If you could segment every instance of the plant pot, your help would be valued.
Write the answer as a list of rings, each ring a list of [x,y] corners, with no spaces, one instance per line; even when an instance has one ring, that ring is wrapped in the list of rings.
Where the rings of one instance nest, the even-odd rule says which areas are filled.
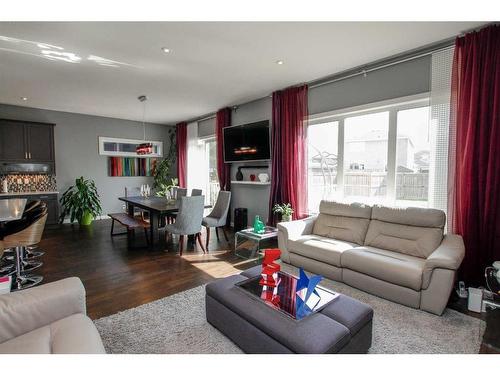
[[[281,221],[286,222],[292,221],[290,220],[292,219],[291,215],[282,215],[282,217]]]
[[[82,217],[79,221],[79,224],[83,226],[87,226],[91,224],[94,219],[93,215],[88,211],[85,211]]]

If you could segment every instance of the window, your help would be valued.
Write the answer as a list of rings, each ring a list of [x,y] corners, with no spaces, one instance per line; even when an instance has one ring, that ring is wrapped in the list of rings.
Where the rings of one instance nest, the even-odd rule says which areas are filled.
[[[441,160],[446,153],[447,144],[435,141],[436,133],[433,129],[430,119],[429,97],[425,96],[420,96],[398,101],[394,100],[369,106],[341,111],[310,119],[308,129],[308,196],[309,210],[313,213],[318,211],[319,203],[322,199],[332,199],[350,202],[354,201],[372,204],[386,204],[400,206],[434,207],[436,186],[438,170],[437,165],[446,161]]]
[[[307,132],[308,139],[308,206],[317,208],[322,199],[332,199],[337,191],[337,174],[338,152],[338,121],[310,125]]]
[[[429,183],[430,155],[431,151],[430,142],[429,115],[429,107],[417,108],[399,111],[397,115],[396,170],[396,204],[404,206],[418,206],[427,207],[429,199]]]
[[[206,203],[214,206],[218,196],[220,190],[217,172],[217,154],[216,141],[214,137],[204,140],[205,152],[205,159],[206,167],[203,169],[206,171],[205,182],[206,189],[204,190],[207,192],[206,197]]]
[[[346,118],[344,122],[344,150],[345,154],[344,159],[344,196],[350,200],[361,201],[371,203],[379,201],[385,197],[387,192],[387,152],[388,146],[389,112],[378,113]]]

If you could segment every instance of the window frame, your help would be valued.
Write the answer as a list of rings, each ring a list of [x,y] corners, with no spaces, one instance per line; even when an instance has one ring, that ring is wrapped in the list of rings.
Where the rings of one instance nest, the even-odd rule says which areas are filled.
[[[396,202],[396,172],[397,138],[397,122],[398,112],[405,110],[431,106],[430,96],[430,92],[425,92],[420,94],[408,96],[351,107],[310,115],[307,123],[307,127],[327,122],[338,121],[338,151],[337,174],[337,197],[341,200],[345,200],[344,189],[344,171],[345,167],[344,163],[345,125],[344,123],[346,118],[383,112],[389,112],[388,136],[387,159],[387,187],[386,196],[383,203],[393,206]]]

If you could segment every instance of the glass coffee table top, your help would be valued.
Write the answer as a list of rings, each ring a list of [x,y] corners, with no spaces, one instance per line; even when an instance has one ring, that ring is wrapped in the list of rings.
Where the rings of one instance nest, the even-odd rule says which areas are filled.
[[[295,320],[299,320],[319,311],[329,303],[339,296],[339,294],[319,286],[315,287],[315,293],[312,293],[309,299],[304,303],[306,288],[298,292],[296,290],[298,279],[294,276],[280,271],[278,273],[280,282],[277,287],[269,287],[260,285],[261,275],[254,277],[236,284],[236,286],[242,289],[258,300],[276,310]]]

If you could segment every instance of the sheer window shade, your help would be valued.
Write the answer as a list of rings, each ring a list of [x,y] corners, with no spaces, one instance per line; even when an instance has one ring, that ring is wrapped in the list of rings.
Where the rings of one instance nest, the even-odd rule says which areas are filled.
[[[429,180],[429,199],[430,207],[441,209],[447,212],[448,204],[448,190],[454,186],[448,184],[448,174],[449,170],[448,166],[449,158],[454,158],[453,154],[449,154],[449,142],[454,140],[452,136],[450,140],[450,110],[451,88],[451,75],[453,56],[453,48],[443,49],[432,54],[431,67],[430,123],[431,159],[431,164],[435,167],[430,171]],[[451,217],[448,212],[448,217]]]

